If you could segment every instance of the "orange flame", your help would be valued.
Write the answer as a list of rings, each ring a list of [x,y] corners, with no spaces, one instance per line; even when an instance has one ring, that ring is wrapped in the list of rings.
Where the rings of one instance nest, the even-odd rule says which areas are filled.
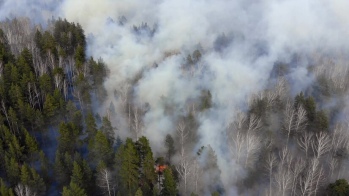
[[[167,167],[167,165],[157,165],[155,169],[156,172],[163,172]]]

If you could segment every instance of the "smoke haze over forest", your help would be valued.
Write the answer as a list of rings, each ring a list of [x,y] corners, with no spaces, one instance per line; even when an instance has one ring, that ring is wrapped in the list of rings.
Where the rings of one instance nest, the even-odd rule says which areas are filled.
[[[262,92],[276,92],[277,96],[294,97],[302,91],[308,96],[314,96],[319,103],[318,109],[330,110],[334,107],[339,108],[336,116],[329,117],[330,130],[337,122],[342,122],[349,113],[347,84],[343,87],[337,87],[345,90],[326,99],[317,97],[316,85],[319,75],[324,74],[332,79],[342,77],[341,73],[348,73],[349,35],[349,0],[327,0],[263,0],[259,1],[247,0],[180,0],[176,1],[164,0],[101,0],[97,1],[75,0],[34,0],[0,0],[0,19],[19,17],[29,17],[33,24],[41,24],[44,28],[48,25],[47,21],[53,18],[65,18],[71,22],[79,23],[85,32],[87,43],[86,47],[87,55],[97,59],[102,58],[109,70],[108,77],[104,83],[107,93],[104,103],[93,101],[94,110],[102,116],[109,114],[113,125],[117,129],[114,133],[123,139],[127,137],[138,138],[131,130],[130,120],[127,115],[134,115],[138,109],[141,114],[141,135],[147,136],[155,156],[166,153],[163,142],[167,134],[177,137],[178,124],[189,115],[193,115],[197,123],[196,127],[187,126],[188,130],[195,129],[195,135],[186,145],[188,156],[194,156],[201,147],[210,145],[217,155],[218,165],[221,171],[220,176],[226,195],[239,195],[239,183],[250,175],[250,168],[237,161],[238,157],[232,154],[229,138],[227,134],[230,126],[241,113],[250,113],[254,97],[262,98]],[[262,129],[274,132],[281,130],[282,124],[277,112],[272,112],[269,118],[271,122]],[[210,97],[210,108],[202,110],[198,104],[206,96]],[[247,195],[261,195],[264,190],[256,191],[256,184],[243,192]],[[133,113],[124,114],[125,107],[131,104]],[[277,69],[280,64],[286,66],[286,71],[280,74]],[[277,94],[278,85],[284,85],[285,92]],[[180,152],[174,158],[175,163],[180,161]],[[314,65],[318,67],[318,72],[314,71]],[[286,103],[290,98],[282,98]],[[329,66],[337,70],[332,72]],[[246,119],[252,119],[251,114]]]

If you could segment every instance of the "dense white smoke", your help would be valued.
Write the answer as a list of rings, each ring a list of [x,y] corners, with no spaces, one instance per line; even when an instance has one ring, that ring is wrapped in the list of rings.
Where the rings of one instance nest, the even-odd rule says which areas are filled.
[[[222,0],[151,0],[147,1],[137,0],[101,0],[97,1],[67,0],[57,3],[50,2],[38,4],[31,1],[15,1],[9,0],[3,2],[0,16],[4,18],[11,13],[20,13],[32,18],[50,17],[48,13],[65,18],[70,21],[79,22],[88,36],[88,53],[96,58],[102,57],[110,69],[110,76],[104,85],[108,91],[108,101],[100,112],[104,112],[112,101],[118,107],[120,100],[115,98],[114,91],[124,86],[141,73],[140,79],[133,86],[135,105],[149,104],[149,111],[144,115],[145,134],[150,140],[155,152],[162,152],[164,136],[168,133],[174,133],[178,116],[186,114],[188,101],[199,98],[201,90],[209,90],[212,95],[213,107],[199,116],[199,140],[197,147],[210,144],[217,153],[223,180],[229,195],[236,191],[229,188],[243,172],[238,166],[232,165],[226,145],[225,132],[228,120],[234,116],[237,109],[245,109],[246,101],[249,95],[266,87],[274,63],[278,61],[291,62],[294,54],[308,55],[319,54],[329,54],[344,51],[349,47],[349,1],[345,0],[328,1],[324,0],[268,0],[256,1],[236,0],[232,1]],[[312,80],[307,78],[307,63],[305,59],[291,69],[290,79],[294,84],[292,88],[295,92],[305,89]],[[191,73],[184,73],[183,68],[184,59],[196,49],[201,49],[202,57],[197,68]],[[114,119],[118,122],[119,134],[123,136],[131,135],[122,120]],[[174,106],[171,115],[166,114],[164,100]],[[226,38],[224,46],[217,46],[217,38],[224,34]],[[141,26],[146,22],[149,29],[143,28],[138,33],[134,32],[133,26]],[[47,10],[44,15],[39,10]],[[55,4],[55,8],[46,6]],[[39,9],[42,5],[46,9]]]
[[[10,18],[17,17],[29,17],[33,22],[38,23],[45,25],[48,19],[51,19],[53,15],[54,16],[58,15],[57,8],[62,2],[62,0],[0,0],[0,6],[1,10],[0,15],[0,19],[3,20],[7,18],[12,19]]]

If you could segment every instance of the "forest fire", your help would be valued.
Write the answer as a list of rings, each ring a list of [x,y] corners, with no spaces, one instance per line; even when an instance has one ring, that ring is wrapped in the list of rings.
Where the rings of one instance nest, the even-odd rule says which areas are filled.
[[[173,1],[143,0],[121,1],[103,0],[97,1],[69,0],[0,0],[0,195],[169,195],[173,196],[206,195],[349,195],[349,33],[348,29],[349,17],[349,0],[333,0],[253,1],[253,7],[244,0],[185,0]]]
[[[167,165],[156,165],[155,168],[155,172],[160,173],[162,173],[167,167]]]

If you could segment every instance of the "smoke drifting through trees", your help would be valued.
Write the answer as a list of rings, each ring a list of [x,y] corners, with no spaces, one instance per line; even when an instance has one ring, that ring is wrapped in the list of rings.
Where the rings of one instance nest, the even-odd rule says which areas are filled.
[[[260,159],[266,151],[272,155],[267,159],[270,183],[269,194],[274,187],[281,195],[290,190],[294,193],[298,190],[303,194],[315,193],[321,184],[318,180],[324,171],[321,160],[323,155],[340,153],[341,149],[348,149],[348,141],[339,135],[346,135],[347,127],[343,125],[331,126],[329,135],[303,131],[311,129],[323,131],[324,127],[312,126],[320,124],[316,119],[308,118],[313,113],[318,115],[321,109],[336,110],[336,116],[330,116],[331,125],[344,119],[349,110],[345,104],[348,99],[348,66],[346,57],[349,41],[347,27],[349,15],[345,8],[349,6],[346,0],[324,1],[280,1],[274,0],[257,2],[240,0],[228,2],[223,0],[195,1],[137,1],[117,1],[107,0],[95,2],[65,0],[57,2],[48,1],[38,4],[25,1],[20,3],[20,10],[35,10],[38,16],[26,11],[21,13],[39,22],[43,22],[52,15],[56,17],[60,16],[81,24],[88,38],[87,48],[88,54],[97,58],[102,57],[110,70],[109,77],[105,84],[107,91],[107,100],[103,106],[96,108],[101,115],[108,114],[109,118],[118,131],[114,134],[135,139],[145,135],[149,139],[154,151],[160,155],[167,153],[162,142],[168,133],[176,137],[177,127],[182,124],[189,131],[183,144],[180,136],[173,139],[181,145],[176,146],[178,154],[171,160],[181,167],[189,161],[197,161],[196,152],[202,146],[210,145],[217,155],[218,165],[222,173],[215,169],[222,179],[227,195],[236,193],[234,186],[243,186],[237,182],[248,177],[251,169],[256,167],[255,161]],[[292,98],[302,90],[318,99],[318,111],[309,109],[309,100],[296,107]],[[14,1],[2,1],[1,11],[6,10],[1,16],[6,17],[19,12]],[[345,165],[344,156],[331,156],[331,169],[336,170],[334,165]],[[299,150],[304,152],[304,159],[313,159],[307,163],[291,157]],[[290,165],[300,162],[302,167],[295,171],[290,171]],[[65,88],[57,74],[54,79],[56,86]],[[273,173],[274,157],[277,157],[277,173]],[[73,95],[80,99],[83,87]],[[35,87],[29,86],[29,89],[35,97]],[[340,171],[332,171],[331,175],[342,175]],[[189,172],[181,172],[195,174],[192,164]],[[263,133],[272,133],[269,140]],[[282,148],[281,141],[286,142]],[[38,10],[45,10],[43,14]]]

